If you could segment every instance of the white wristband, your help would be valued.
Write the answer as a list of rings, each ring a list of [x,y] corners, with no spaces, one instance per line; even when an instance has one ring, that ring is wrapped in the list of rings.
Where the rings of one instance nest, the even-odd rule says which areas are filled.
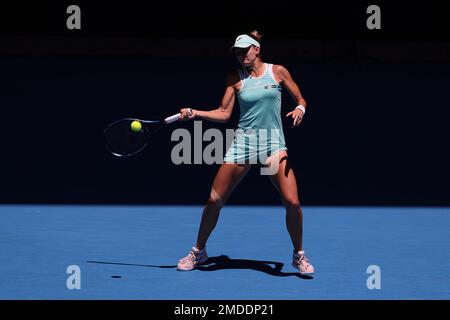
[[[303,116],[306,112],[306,108],[302,105],[298,105],[295,109],[299,109],[302,110],[303,114]]]

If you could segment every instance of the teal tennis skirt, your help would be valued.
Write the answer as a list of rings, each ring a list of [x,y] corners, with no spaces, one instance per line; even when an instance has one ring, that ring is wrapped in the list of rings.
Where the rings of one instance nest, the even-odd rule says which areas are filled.
[[[285,145],[283,133],[280,134],[278,130],[267,130],[263,129],[255,130],[247,130],[237,129],[233,140],[225,155],[224,160],[225,163],[239,163],[260,164],[264,164],[267,158],[276,153],[283,150],[287,150]]]

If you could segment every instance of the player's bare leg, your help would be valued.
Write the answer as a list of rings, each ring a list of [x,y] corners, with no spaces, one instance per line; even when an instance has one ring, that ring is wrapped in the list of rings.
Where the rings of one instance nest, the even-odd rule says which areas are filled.
[[[276,174],[269,176],[271,181],[279,192],[281,198],[286,210],[286,224],[293,246],[294,251],[292,265],[304,275],[312,275],[314,272],[314,268],[306,256],[302,248],[303,226],[303,216],[298,193],[297,184],[294,172],[289,164],[287,153],[286,151],[280,151],[276,158],[279,162],[278,172]]]
[[[289,164],[286,150],[278,153],[279,163],[279,167],[277,173],[268,177],[279,192],[281,198],[286,210],[286,224],[295,252],[302,250],[303,217],[299,199],[296,179],[293,171]]]
[[[217,173],[213,183],[210,195],[204,208],[196,244],[196,248],[200,250],[204,248],[209,237],[216,225],[219,217],[220,210],[226,202],[234,189],[246,174],[250,168],[250,164],[243,164],[223,163]]]
[[[208,258],[205,247],[207,241],[211,233],[214,229],[217,223],[221,209],[228,199],[231,193],[248,171],[250,168],[250,164],[238,164],[224,163],[221,166],[214,180],[210,195],[204,208],[196,244],[190,251],[186,257],[180,259],[177,266],[177,270],[182,271],[188,271],[193,270],[196,266],[205,262]]]

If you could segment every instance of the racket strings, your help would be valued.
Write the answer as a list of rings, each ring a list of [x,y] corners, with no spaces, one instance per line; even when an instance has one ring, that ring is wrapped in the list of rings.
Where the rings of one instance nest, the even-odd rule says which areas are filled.
[[[104,136],[106,141],[106,144],[110,152],[118,156],[128,156],[136,153],[142,150],[148,144],[149,133],[144,126],[139,132],[135,132],[131,130],[131,120],[122,120],[124,121],[119,121],[112,124],[107,127],[104,132]]]

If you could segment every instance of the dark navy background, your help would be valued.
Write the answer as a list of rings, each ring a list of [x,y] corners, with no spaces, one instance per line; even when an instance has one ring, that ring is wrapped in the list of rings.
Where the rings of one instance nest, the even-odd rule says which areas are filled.
[[[298,179],[303,205],[450,205],[450,182],[449,113],[448,90],[450,82],[449,39],[439,19],[409,28],[402,22],[394,23],[398,7],[383,13],[384,29],[377,33],[368,33],[364,23],[365,16],[362,4],[350,6],[347,11],[340,7],[319,10],[317,5],[306,9],[316,9],[297,21],[309,29],[295,27],[296,15],[282,5],[277,10],[285,13],[287,24],[283,28],[275,22],[281,20],[261,8],[247,16],[240,10],[229,29],[219,26],[225,19],[219,9],[182,14],[184,7],[174,7],[170,22],[156,26],[157,13],[168,11],[124,9],[125,18],[113,20],[121,8],[112,6],[110,15],[100,6],[83,9],[83,30],[70,34],[65,28],[65,15],[59,18],[59,8],[46,4],[53,9],[45,11],[47,15],[55,14],[40,25],[21,24],[21,20],[36,22],[36,15],[27,11],[15,19],[9,19],[7,10],[2,11],[0,60],[1,158],[1,184],[0,201],[4,203],[112,203],[199,204],[207,199],[218,165],[173,165],[170,158],[172,129],[184,127],[192,131],[193,123],[174,124],[169,130],[161,131],[153,146],[134,158],[118,159],[108,154],[103,146],[102,131],[106,124],[121,117],[158,118],[176,113],[180,107],[187,106],[205,110],[217,107],[222,97],[226,73],[237,65],[226,53],[237,33],[256,24],[255,14],[260,14],[264,33],[263,54],[268,62],[285,65],[299,84],[308,103],[308,111],[300,128],[292,129],[285,122],[285,132],[290,158]],[[255,167],[229,200],[235,204],[280,204],[278,195],[267,179]],[[235,127],[238,114],[237,106],[228,125],[203,122],[204,129],[216,127],[222,130]],[[283,102],[283,116],[295,106],[286,91]],[[429,7],[422,12],[423,19],[436,13]],[[150,11],[155,18],[147,18]]]

